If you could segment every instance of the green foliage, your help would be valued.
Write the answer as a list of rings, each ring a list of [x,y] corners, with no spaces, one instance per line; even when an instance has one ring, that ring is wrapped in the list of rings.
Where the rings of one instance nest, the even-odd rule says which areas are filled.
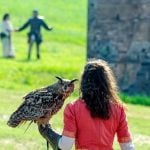
[[[150,97],[149,97],[145,95],[139,95],[131,96],[123,94],[121,94],[121,96],[122,100],[126,103],[139,104],[147,106],[150,106]]]

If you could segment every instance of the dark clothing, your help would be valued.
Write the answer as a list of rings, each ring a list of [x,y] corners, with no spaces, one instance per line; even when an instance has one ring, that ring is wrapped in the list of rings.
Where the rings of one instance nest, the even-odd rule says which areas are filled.
[[[52,28],[49,28],[47,24],[43,21],[44,20],[38,17],[32,17],[34,18],[30,18],[23,26],[18,29],[18,31],[21,31],[25,29],[30,26],[30,32],[28,34],[28,41],[29,45],[28,56],[28,60],[30,60],[32,46],[34,41],[36,43],[37,57],[37,59],[40,59],[40,46],[39,48],[41,41],[42,43],[41,27],[43,27],[47,30],[52,30]]]
[[[44,19],[36,18],[30,18],[23,26],[18,29],[18,31],[21,31],[28,27],[30,24],[30,31],[33,32],[39,32],[40,33],[41,26],[42,26],[47,30],[51,30],[51,28],[49,28],[47,24],[42,20]]]
[[[49,148],[48,144],[50,143],[51,147],[52,145],[53,150],[62,150],[60,149],[59,149],[58,144],[59,140],[62,136],[57,133],[51,128],[49,124],[46,124],[44,128],[42,125],[39,125],[38,127],[39,131],[42,136],[46,139],[48,143],[47,143],[47,149],[49,149]]]
[[[28,35],[28,43],[30,43],[34,41],[35,41],[38,46],[42,41],[42,37],[40,33],[36,32],[30,32],[26,35]]]
[[[51,28],[49,28],[47,24],[43,21],[43,19],[36,17],[34,18],[30,18],[23,26],[18,29],[18,31],[21,31],[25,29],[29,26],[30,26],[30,32],[28,34],[28,42],[30,43],[32,39],[32,35],[34,36],[35,40],[36,43],[39,44],[42,42],[41,29],[41,27],[43,27],[47,30],[51,30]]]
[[[36,43],[37,57],[37,59],[40,59],[40,48],[39,48],[41,41],[42,43],[41,27],[43,27],[47,30],[52,30],[52,28],[49,28],[47,24],[43,21],[44,20],[38,17],[32,17],[34,18],[30,18],[23,26],[18,29],[18,31],[21,31],[25,29],[30,26],[30,32],[28,34],[28,41],[29,45],[28,56],[28,60],[30,60],[32,46],[34,41]]]
[[[6,38],[9,36],[4,33],[2,32],[1,31],[0,36],[1,39]]]

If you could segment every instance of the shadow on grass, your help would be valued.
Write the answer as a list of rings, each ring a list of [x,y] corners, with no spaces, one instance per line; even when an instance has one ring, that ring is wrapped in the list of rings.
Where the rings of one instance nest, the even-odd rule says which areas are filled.
[[[11,57],[4,57],[0,56],[1,61],[2,60],[6,60],[19,62],[24,63],[37,62],[41,60],[42,59],[32,59],[28,60],[27,58],[23,58]]]

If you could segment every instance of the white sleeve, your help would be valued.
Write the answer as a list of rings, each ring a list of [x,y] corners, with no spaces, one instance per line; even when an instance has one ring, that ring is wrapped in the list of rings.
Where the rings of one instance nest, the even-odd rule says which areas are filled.
[[[75,141],[75,140],[76,139],[65,136],[63,136],[59,139],[58,146],[61,150],[71,150],[72,147]]]
[[[127,142],[129,143],[119,143],[120,145],[121,150],[134,150],[134,146],[132,142]]]
[[[13,31],[13,27],[10,21],[8,21],[6,22],[7,28],[8,31],[9,29],[9,32]]]

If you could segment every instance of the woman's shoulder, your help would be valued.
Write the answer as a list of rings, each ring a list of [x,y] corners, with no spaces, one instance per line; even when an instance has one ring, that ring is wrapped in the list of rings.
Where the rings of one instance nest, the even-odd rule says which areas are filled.
[[[9,21],[2,21],[2,24],[9,24],[11,22]]]
[[[67,105],[72,106],[74,106],[79,105],[84,103],[84,100],[83,100],[79,98],[80,99],[77,99],[67,104]]]
[[[81,107],[85,105],[85,104],[84,100],[79,98],[79,99],[76,100],[67,104],[66,109],[67,107],[71,109],[72,109]]]
[[[127,110],[125,105],[121,102],[117,103],[112,102],[111,105],[111,110],[114,112],[119,114],[123,111]]]
[[[7,27],[11,25],[11,22],[9,21],[2,21],[1,24],[1,26],[6,28]]]
[[[7,23],[4,21],[3,20],[0,24],[3,25],[5,25]]]
[[[80,113],[85,111],[86,109],[86,105],[84,101],[85,100],[79,99],[76,100],[72,102],[67,104],[64,110],[64,114],[67,115],[73,114],[71,115],[76,116],[77,113],[77,117],[79,113],[80,115]]]

